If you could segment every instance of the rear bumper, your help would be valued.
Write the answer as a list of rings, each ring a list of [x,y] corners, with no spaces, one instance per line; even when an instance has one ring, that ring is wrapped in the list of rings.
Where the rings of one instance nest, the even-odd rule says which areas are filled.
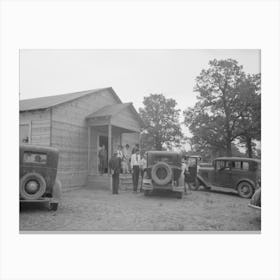
[[[151,191],[156,190],[167,190],[177,192],[184,192],[185,188],[183,184],[183,186],[175,186],[172,184],[171,183],[166,185],[157,185],[153,184],[151,180],[149,179],[143,179],[143,184],[142,186],[143,190]]]

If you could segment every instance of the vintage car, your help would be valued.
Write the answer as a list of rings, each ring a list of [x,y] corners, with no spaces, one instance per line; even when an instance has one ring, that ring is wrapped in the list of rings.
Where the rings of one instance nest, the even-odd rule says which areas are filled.
[[[236,190],[241,197],[246,198],[251,198],[255,191],[260,185],[261,175],[261,161],[257,159],[236,157],[221,157],[215,159],[211,167],[200,167],[199,172],[197,176],[197,183],[196,187],[202,185],[207,188],[211,188],[211,186],[229,188]]]
[[[247,205],[252,208],[260,211],[261,209],[261,188],[258,188],[255,192],[251,199],[249,204]]]
[[[156,190],[172,191],[175,192],[178,198],[182,198],[184,191],[184,175],[182,171],[182,158],[179,152],[155,151],[148,151],[147,154],[147,167],[144,173],[143,180],[143,185],[144,195],[151,193]]]
[[[61,183],[56,179],[59,153],[57,149],[51,147],[47,147],[30,145],[20,145],[20,182],[19,189],[20,203],[47,203],[50,210],[57,210],[58,205],[61,197]]]

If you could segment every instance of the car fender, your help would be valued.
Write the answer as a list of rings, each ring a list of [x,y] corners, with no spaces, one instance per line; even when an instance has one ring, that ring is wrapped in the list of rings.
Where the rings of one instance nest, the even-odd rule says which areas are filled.
[[[53,190],[52,195],[53,199],[57,201],[61,201],[62,191],[62,185],[60,180],[56,179],[55,182],[54,187],[53,185]]]
[[[247,178],[243,178],[239,180],[238,181],[235,186],[235,189],[237,189],[238,185],[242,182],[247,182],[251,184],[253,186],[254,190],[256,189],[256,185],[255,182]]]

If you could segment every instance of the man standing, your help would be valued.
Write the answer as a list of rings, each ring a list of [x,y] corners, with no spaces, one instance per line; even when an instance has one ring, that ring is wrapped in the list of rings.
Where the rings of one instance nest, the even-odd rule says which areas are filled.
[[[109,168],[111,169],[112,177],[112,193],[114,194],[118,194],[119,184],[119,176],[121,169],[121,160],[117,155],[118,153],[116,152],[118,151],[114,152],[113,157],[110,159],[109,164]]]
[[[105,148],[105,145],[102,145],[102,146],[98,153],[100,168],[100,173],[104,175],[105,169],[107,166],[107,152]]]
[[[189,167],[190,163],[189,162],[189,158],[188,156],[184,156],[182,164],[182,171],[184,175],[184,189],[185,193],[191,192],[190,191],[189,180],[190,176]]]
[[[133,180],[133,191],[136,192],[137,192],[138,187],[139,175],[139,171],[140,157],[139,150],[135,150],[135,152],[133,155],[132,153],[131,160],[132,178]]]

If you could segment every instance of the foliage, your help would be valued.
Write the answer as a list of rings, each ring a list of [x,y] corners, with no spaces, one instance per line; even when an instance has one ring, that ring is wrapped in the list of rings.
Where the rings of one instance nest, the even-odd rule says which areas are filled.
[[[149,96],[145,97],[143,103],[145,108],[140,108],[139,111],[141,117],[144,123],[142,130],[142,138],[147,140],[142,142],[152,149],[160,150],[165,149],[169,149],[174,146],[179,146],[182,138],[182,133],[180,124],[179,119],[180,110],[176,108],[177,104],[175,100],[171,98],[167,98],[162,94],[150,94]]]
[[[251,139],[260,139],[260,75],[256,75],[250,76],[245,74],[243,67],[239,65],[237,61],[232,59],[222,60],[214,60],[210,61],[208,69],[203,69],[200,74],[196,79],[194,91],[198,92],[198,100],[193,108],[189,108],[184,111],[185,124],[193,135],[192,139],[192,143],[207,153],[225,153],[228,157],[233,155],[232,143],[237,139],[243,139],[250,135]]]

